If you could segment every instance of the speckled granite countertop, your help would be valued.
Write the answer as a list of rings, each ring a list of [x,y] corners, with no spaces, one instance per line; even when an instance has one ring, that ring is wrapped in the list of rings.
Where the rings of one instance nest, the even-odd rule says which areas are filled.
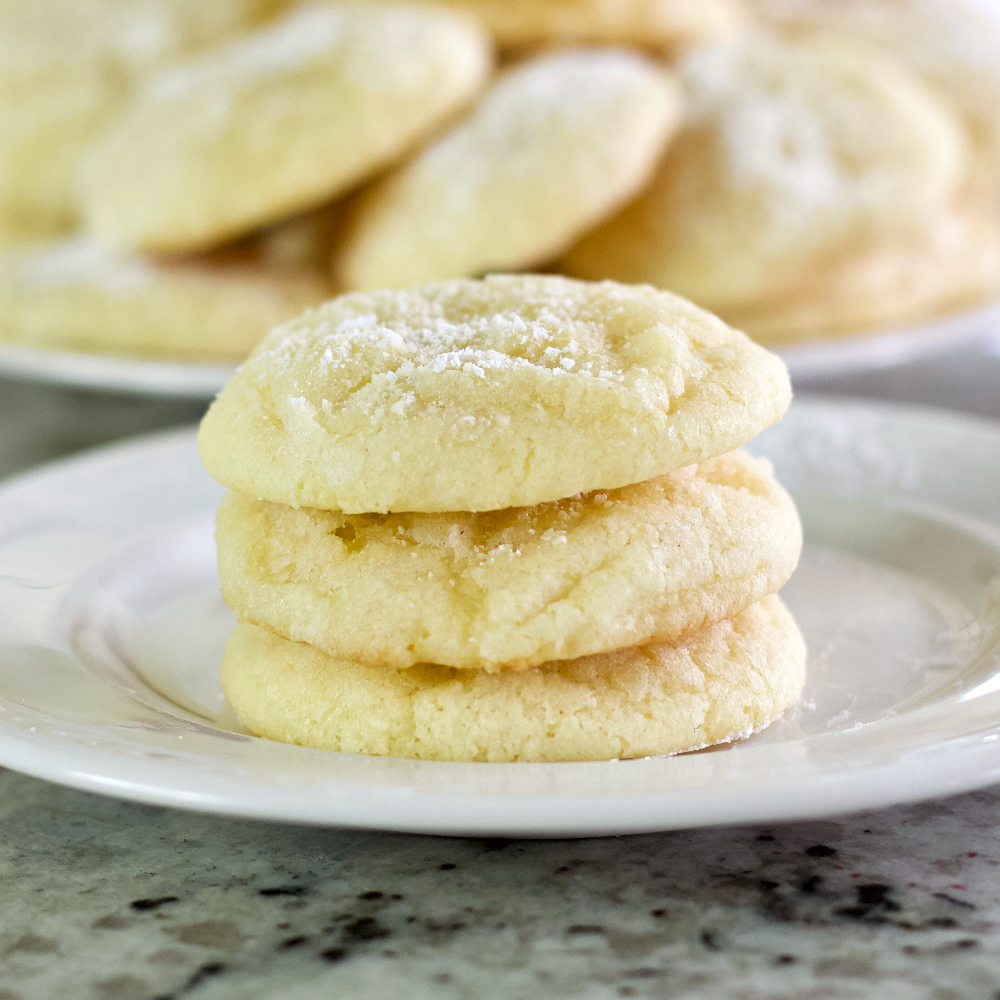
[[[0,770],[0,1000],[151,1000],[157,998],[236,1000],[516,1000],[634,998],[693,1000],[1000,1000],[1000,789],[821,822],[681,832],[623,838],[549,842],[460,840],[288,827],[194,815],[110,800]],[[0,476],[85,446],[198,417],[196,404],[97,396],[0,381]],[[949,358],[821,386],[826,389],[952,405],[1000,417],[1000,358]]]
[[[235,1000],[542,998],[676,998],[682,1000],[799,1000],[826,998],[996,1000],[1000,986],[1000,789],[832,821],[574,841],[482,841],[321,830],[238,822],[117,802],[7,773],[0,778],[0,866],[4,896],[0,998],[34,1000],[61,998],[225,998]]]

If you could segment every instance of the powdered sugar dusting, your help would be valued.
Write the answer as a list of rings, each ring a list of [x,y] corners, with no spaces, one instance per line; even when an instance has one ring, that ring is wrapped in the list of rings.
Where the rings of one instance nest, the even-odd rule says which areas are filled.
[[[935,139],[920,134],[939,125],[929,119],[935,109],[917,109],[920,82],[902,77],[902,68],[866,49],[860,53],[833,36],[786,45],[763,33],[745,41],[698,50],[685,60],[681,69],[689,91],[692,123],[712,131],[721,184],[732,191],[751,191],[761,200],[761,237],[766,244],[813,225],[818,215],[846,219],[857,213],[886,214],[912,200],[914,189],[910,174],[920,175],[931,169],[919,161],[937,155],[926,147]]]
[[[381,318],[366,310],[305,327],[294,323],[268,352],[269,363],[261,367],[261,382],[272,379],[272,364],[287,374],[309,356],[317,376],[330,383],[345,379],[355,383],[348,391],[378,390],[379,406],[398,416],[405,415],[416,398],[404,388],[416,378],[461,373],[481,380],[495,374],[530,370],[551,378],[581,377],[623,383],[626,375],[612,354],[582,345],[578,336],[567,337],[567,317],[547,307],[531,319],[509,309],[456,321],[431,315],[418,325]],[[388,405],[383,392],[393,392],[396,401]],[[595,326],[592,339],[600,341],[600,334]],[[465,421],[472,426],[477,418],[468,416]],[[324,399],[323,409],[335,405]],[[586,327],[576,320],[577,331]]]
[[[148,286],[155,276],[155,266],[140,258],[125,256],[84,238],[76,238],[20,259],[16,270],[19,280],[36,287],[52,287],[78,285],[97,287],[113,293],[136,292]]]
[[[826,125],[806,92],[796,85],[796,63],[777,46],[762,39],[757,47],[730,45],[700,50],[686,60],[682,69],[691,94],[691,117],[695,123],[711,122],[718,135],[718,149],[727,181],[738,189],[763,184],[777,189],[801,204],[832,206],[845,197],[844,183]]]
[[[528,178],[540,176],[540,150],[558,133],[561,147],[574,143],[581,147],[580,155],[563,157],[560,162],[566,171],[592,171],[594,158],[620,121],[631,121],[636,109],[646,106],[651,91],[662,84],[659,71],[640,55],[618,50],[566,51],[539,57],[506,72],[486,95],[472,116],[423,153],[414,166],[424,175],[442,180],[438,197],[446,200],[449,211],[463,212],[474,208],[485,186],[496,181],[498,175]]]

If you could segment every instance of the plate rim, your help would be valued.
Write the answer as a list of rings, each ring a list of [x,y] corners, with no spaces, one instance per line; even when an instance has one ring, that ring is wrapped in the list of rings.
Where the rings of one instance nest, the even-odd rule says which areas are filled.
[[[763,345],[779,355],[785,362],[792,378],[802,381],[894,367],[913,361],[928,359],[952,349],[996,338],[1000,327],[1000,301],[994,301],[906,327],[890,327],[867,334],[851,334],[796,343]]]
[[[203,361],[94,353],[56,347],[40,347],[14,342],[0,341],[0,375],[49,384],[115,392],[197,400],[213,399],[235,370],[239,362]]]
[[[444,836],[477,837],[501,836],[548,839],[630,835],[680,829],[816,819],[958,794],[1000,782],[1000,721],[974,746],[956,746],[970,737],[958,737],[926,747],[924,752],[947,752],[953,765],[930,782],[907,756],[850,770],[852,782],[844,782],[842,773],[818,776],[766,791],[698,788],[621,794],[478,795],[467,790],[415,791],[406,785],[375,787],[318,784],[269,787],[266,800],[206,789],[191,791],[182,788],[185,768],[155,760],[144,762],[144,780],[115,777],[113,764],[122,758],[104,751],[73,749],[74,767],[66,767],[65,753],[44,738],[18,732],[9,735],[0,724],[2,766],[56,784],[139,803],[231,818],[345,829],[365,829]],[[669,757],[598,763],[619,767],[646,767]],[[614,815],[594,820],[597,803],[614,806]],[[567,815],[581,807],[591,816],[582,822]],[[528,764],[476,764],[485,768],[532,767]],[[543,765],[560,769],[593,765],[589,762]],[[232,779],[214,778],[207,785],[232,785]],[[382,812],[390,801],[394,815],[387,821]],[[328,811],[336,796],[335,818]]]

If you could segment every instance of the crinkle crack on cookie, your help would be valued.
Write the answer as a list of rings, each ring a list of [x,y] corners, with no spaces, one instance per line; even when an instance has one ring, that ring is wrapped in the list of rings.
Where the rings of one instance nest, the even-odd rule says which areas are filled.
[[[727,0],[539,0],[443,0],[453,9],[465,11],[477,17],[502,46],[520,47],[559,42],[626,44],[648,49],[663,50],[729,31],[740,21],[737,5]]]
[[[652,185],[642,197],[571,250],[561,266],[568,273],[583,277],[649,282],[672,289],[726,315],[789,292],[804,281],[884,240],[920,227],[946,209],[963,177],[968,158],[967,143],[952,114],[921,79],[886,54],[834,37],[813,36],[787,45],[766,36],[752,36],[738,44],[718,46],[692,53],[682,66],[692,103],[691,120],[671,146]]]
[[[550,54],[509,69],[468,118],[410,162],[363,193],[353,211],[334,269],[337,286],[345,290],[401,287],[429,280],[481,275],[485,272],[525,269],[549,261],[638,193],[652,172],[681,115],[679,89],[661,68],[638,54],[614,50],[583,50]]]
[[[270,333],[221,393],[200,425],[199,448],[209,474],[233,490],[277,503],[353,513],[397,511],[481,511],[531,505],[636,483],[735,449],[780,418],[791,399],[788,375],[780,360],[706,312],[670,293],[606,282],[590,284],[552,276],[496,276],[481,281],[456,280],[405,290],[343,296]]]
[[[671,754],[745,737],[769,724],[795,702],[804,683],[805,645],[792,617],[777,597],[769,597],[734,617],[675,642],[637,647],[582,659],[549,663],[529,670],[494,674],[429,665],[396,671],[335,659],[308,645],[290,642],[247,623],[235,627],[222,666],[222,685],[232,705],[253,733],[275,740],[337,751],[429,760],[514,762],[521,761],[580,761]]]
[[[318,275],[288,273],[259,261],[226,262],[205,258],[164,265],[133,255],[114,252],[86,239],[75,239],[26,251],[11,251],[0,256],[0,340],[11,340],[30,345],[165,357],[243,359],[272,326],[323,300],[329,291]]]
[[[144,89],[89,152],[82,169],[80,189],[85,222],[94,235],[106,243],[163,251],[198,249],[330,199],[405,152],[424,133],[470,98],[486,77],[491,61],[487,37],[469,20],[429,5],[341,3],[304,5],[262,29],[165,72]]]
[[[478,514],[353,515],[281,506],[230,492],[219,509],[216,535],[224,599],[239,617],[292,640],[310,643],[336,658],[384,668],[404,668],[427,662],[467,669],[519,669],[679,636],[736,614],[782,586],[796,566],[801,547],[801,531],[793,502],[771,476],[769,463],[737,452],[630,487],[529,507]]]

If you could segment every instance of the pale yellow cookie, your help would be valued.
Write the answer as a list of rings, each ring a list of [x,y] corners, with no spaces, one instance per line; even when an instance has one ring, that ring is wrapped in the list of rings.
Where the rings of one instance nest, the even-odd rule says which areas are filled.
[[[1000,25],[975,2],[922,0],[753,0],[754,13],[792,38],[827,30],[841,31],[883,46],[916,71],[941,97],[966,130],[971,154],[970,170],[953,205],[921,226],[807,281],[783,297],[727,314],[726,318],[759,340],[770,342],[799,340],[811,336],[856,334],[929,321],[951,312],[997,299],[1000,289]]]
[[[988,151],[995,161],[1000,133],[1000,19],[974,0],[866,0],[749,0],[755,16],[791,37],[823,31],[835,31],[880,45],[908,64],[941,93],[951,108],[960,114],[978,151]]]
[[[30,345],[152,356],[242,360],[270,328],[327,297],[327,288],[317,274],[286,272],[254,263],[204,259],[172,264],[158,264],[133,255],[119,254],[82,238],[40,248],[0,254],[0,340],[11,340]]]
[[[347,290],[406,286],[425,281],[528,268],[545,263],[567,249],[576,239],[637,194],[648,179],[680,117],[680,92],[662,69],[638,54],[612,50],[581,50],[546,55],[507,70],[469,117],[408,163],[363,193],[353,211],[334,268],[337,287]]]
[[[301,270],[326,275],[332,248],[342,228],[347,199],[341,199],[318,210],[295,216],[276,224],[257,231],[236,244],[247,245],[255,255],[268,265],[287,270]]]
[[[420,4],[340,3],[303,5],[262,29],[177,66],[153,80],[87,154],[81,174],[80,192],[85,223],[96,237],[111,244],[158,250],[198,249],[330,199],[399,156],[432,127],[472,96],[490,68],[488,40],[472,21]]]
[[[961,205],[938,220],[923,233],[915,232],[866,253],[814,277],[789,294],[730,314],[727,318],[761,343],[789,343],[815,337],[870,334],[879,330],[929,322],[952,313],[994,301],[1000,294],[1000,236],[997,212],[978,200]]]
[[[164,64],[222,40],[261,21],[276,5],[268,0],[4,0],[0,5],[0,245],[68,231],[77,220],[74,190],[76,167],[81,151],[117,113],[135,87]]]
[[[728,0],[594,0],[442,0],[450,7],[476,16],[501,45],[516,48],[562,42],[620,44],[644,48],[663,50],[731,31],[740,21],[738,5]]]
[[[537,506],[477,514],[352,515],[282,506],[230,492],[219,509],[216,534],[223,596],[239,617],[290,639],[311,644],[338,658],[397,669],[428,662],[461,668],[518,669],[675,637],[731,616],[780,588],[794,571],[801,547],[801,530],[793,502],[770,475],[769,463],[737,452],[636,485]]]
[[[693,52],[682,67],[692,100],[690,123],[672,144],[650,189],[616,218],[586,238],[566,256],[561,269],[581,277],[650,282],[688,296],[705,307],[727,315],[788,292],[817,273],[945,211],[958,190],[968,163],[966,140],[953,115],[920,78],[886,54],[837,38],[813,36],[787,45],[766,36],[750,36],[741,43]]]
[[[791,397],[783,362],[711,315],[676,296],[647,287],[578,282],[555,276],[495,276],[482,281],[456,280],[406,290],[344,295],[272,332],[225,387],[202,422],[198,444],[208,472],[229,488],[272,502],[356,513],[394,511],[479,511],[529,505],[639,482],[735,449],[780,418]]]
[[[671,754],[746,737],[772,722],[794,703],[803,687],[806,647],[794,620],[778,598],[771,596],[730,619],[673,642],[642,646],[576,660],[551,662],[525,671],[494,674],[428,665],[397,671],[335,659],[306,644],[293,643],[250,624],[239,624],[231,636],[222,665],[222,685],[231,704],[252,732],[274,740],[351,753],[449,761],[583,761]]]

